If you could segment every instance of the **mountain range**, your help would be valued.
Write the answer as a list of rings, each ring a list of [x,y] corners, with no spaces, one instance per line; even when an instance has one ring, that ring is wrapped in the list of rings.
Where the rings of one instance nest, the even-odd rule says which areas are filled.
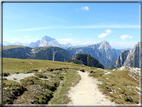
[[[40,40],[35,41],[37,42],[33,42],[29,44],[27,45],[29,46],[21,46],[22,44],[18,42],[15,43],[15,45],[3,46],[3,57],[12,58],[31,59],[38,59],[53,60],[53,55],[55,61],[65,61],[70,59],[76,54],[87,54],[91,56],[97,60],[107,69],[112,69],[120,67],[125,65],[128,66],[135,67],[139,67],[137,61],[139,58],[139,46],[140,44],[138,42],[132,50],[128,49],[123,49],[119,50],[115,49],[110,46],[109,42],[105,41],[105,40],[101,42],[96,44],[79,47],[74,47],[69,43],[65,45],[63,44],[61,44],[53,38],[46,36],[45,36]],[[7,43],[8,45],[8,42],[4,42],[5,44]],[[57,57],[58,55],[58,59]],[[136,60],[134,60],[135,58]]]
[[[55,39],[48,36],[44,36],[41,40],[38,40],[34,42],[32,42],[29,44],[25,43],[27,44],[25,44],[18,42],[12,43],[5,41],[3,43],[4,46],[13,45],[18,45],[27,46],[32,48],[37,47],[50,46],[60,47],[61,48],[66,49],[70,47],[71,47],[73,46],[69,43],[65,44],[61,44],[56,40]]]
[[[110,62],[117,58],[122,52],[121,50],[112,49],[110,45],[107,41],[103,41],[100,43],[92,45],[90,45],[82,47],[71,47],[65,50],[59,46],[63,46],[62,47],[64,46],[60,44],[54,39],[46,36],[42,38],[42,39],[35,42],[31,42],[33,43],[29,44],[31,46],[26,48],[30,48],[30,52],[29,50],[27,53],[24,47],[23,50],[24,51],[19,51],[18,52],[19,48],[18,49],[6,50],[5,51],[5,47],[7,49],[7,47],[14,47],[12,46],[4,46],[3,49],[4,49],[3,53],[3,57],[11,57],[15,58],[16,57],[18,58],[19,55],[17,55],[14,53],[19,53],[20,55],[19,59],[20,58],[30,58],[39,59],[39,55],[38,57],[31,57],[31,54],[30,55],[30,57],[27,57],[26,52],[27,54],[31,53],[31,51],[33,49],[40,48],[40,49],[42,48],[46,50],[48,48],[44,48],[46,47],[51,48],[51,46],[43,46],[46,45],[52,45],[52,49],[54,46],[54,48],[56,47],[60,48],[60,50],[62,49],[70,54],[68,55],[70,58],[71,60],[71,57],[75,54],[88,54],[95,58],[96,59],[102,64],[105,65]],[[68,44],[68,46],[71,46],[71,44]],[[47,56],[47,54],[44,54],[44,56]],[[11,56],[14,55],[15,54],[16,56]],[[24,54],[26,55],[23,56],[23,54]],[[69,59],[64,58],[67,60]],[[53,56],[52,53],[51,56]],[[41,52],[40,54],[42,55]],[[20,52],[24,52],[22,53]],[[48,51],[47,53],[49,53]],[[62,59],[61,61],[63,61]],[[9,53],[11,54],[8,54]],[[22,57],[21,56],[22,54]]]

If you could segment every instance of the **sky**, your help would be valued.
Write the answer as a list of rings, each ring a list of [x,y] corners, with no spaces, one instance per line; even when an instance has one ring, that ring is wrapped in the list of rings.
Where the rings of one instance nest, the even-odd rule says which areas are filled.
[[[11,42],[12,43],[16,42],[27,43],[34,42],[42,39],[45,35],[55,39],[62,44],[71,43],[73,46],[78,45],[90,45],[94,44],[99,43],[105,40],[109,42],[112,48],[120,49],[129,48],[133,48],[136,43],[140,41],[140,4],[138,3],[3,3],[3,41]]]

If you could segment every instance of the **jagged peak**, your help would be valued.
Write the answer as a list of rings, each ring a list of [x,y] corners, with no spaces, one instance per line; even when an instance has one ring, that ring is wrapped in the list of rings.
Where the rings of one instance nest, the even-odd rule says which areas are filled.
[[[97,49],[103,49],[101,48],[105,49],[106,52],[109,48],[110,49],[112,50],[112,49],[108,41],[105,40],[101,42],[99,48]]]
[[[46,35],[44,37],[43,36],[41,40],[47,40],[45,41],[55,40],[55,39],[50,37]]]
[[[100,43],[102,44],[109,44],[109,42],[105,40]]]

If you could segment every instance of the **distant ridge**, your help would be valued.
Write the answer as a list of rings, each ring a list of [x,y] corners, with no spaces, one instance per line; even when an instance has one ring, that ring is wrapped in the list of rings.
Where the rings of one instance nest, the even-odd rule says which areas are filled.
[[[3,49],[3,57],[8,58],[12,58],[27,59],[37,59],[48,60],[61,61],[65,61],[71,59],[71,57],[68,51],[65,50],[61,48],[57,47],[50,46],[42,47],[30,48],[30,47],[15,45],[12,45],[8,46],[4,46]]]

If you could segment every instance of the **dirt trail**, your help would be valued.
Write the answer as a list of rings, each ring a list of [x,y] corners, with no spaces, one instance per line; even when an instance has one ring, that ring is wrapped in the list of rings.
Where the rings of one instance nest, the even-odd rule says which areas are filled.
[[[115,103],[105,98],[105,94],[104,96],[99,90],[97,84],[97,80],[94,78],[88,76],[89,74],[89,72],[85,72],[77,71],[81,77],[81,79],[77,85],[73,87],[71,87],[70,91],[69,89],[69,93],[68,97],[71,97],[69,98],[73,101],[68,104],[79,105],[85,105],[83,104],[90,105],[99,105],[97,104],[104,105],[114,105]]]

